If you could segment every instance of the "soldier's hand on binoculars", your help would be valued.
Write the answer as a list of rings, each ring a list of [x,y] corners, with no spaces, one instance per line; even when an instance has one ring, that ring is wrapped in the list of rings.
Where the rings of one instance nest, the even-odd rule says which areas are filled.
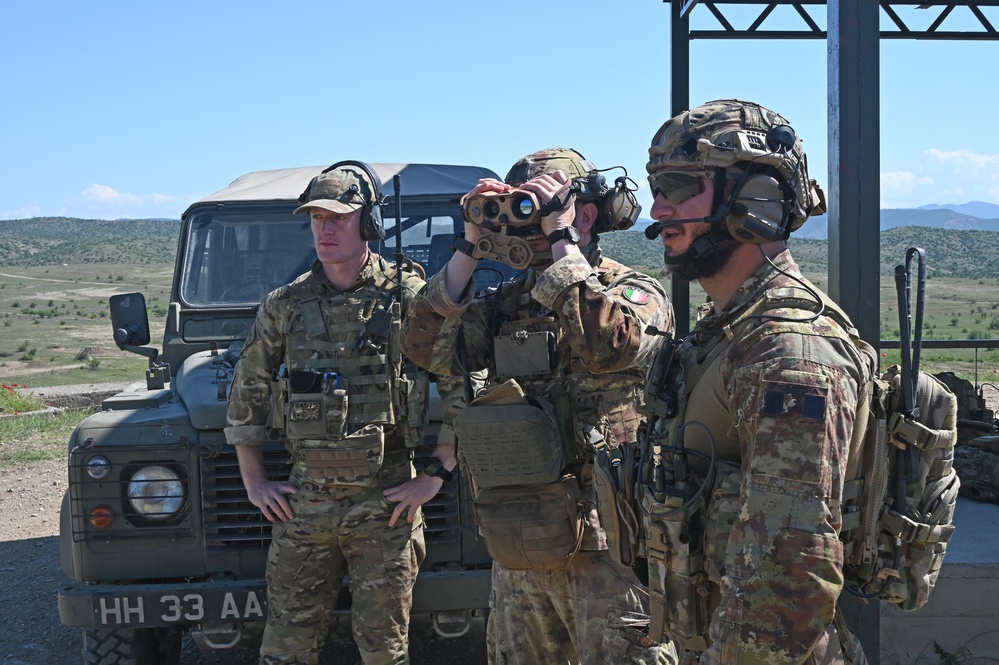
[[[465,202],[470,198],[484,192],[496,192],[501,193],[510,191],[515,188],[499,180],[491,178],[479,179],[475,187],[461,198],[460,205],[464,208]],[[474,244],[480,239],[480,230],[478,226],[465,219],[464,226],[465,239]]]
[[[572,226],[575,215],[575,210],[572,204],[572,195],[566,189],[568,179],[562,171],[558,170],[550,174],[543,174],[530,180],[520,187],[520,189],[533,192],[538,198],[540,204],[544,206],[557,197],[565,202],[564,206],[541,219],[542,232],[546,236],[554,232]]]

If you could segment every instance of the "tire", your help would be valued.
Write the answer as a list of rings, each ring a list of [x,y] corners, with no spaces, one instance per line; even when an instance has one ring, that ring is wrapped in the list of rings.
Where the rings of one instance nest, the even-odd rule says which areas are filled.
[[[83,629],[83,662],[87,665],[179,665],[183,630],[175,627],[160,628],[120,629]]]

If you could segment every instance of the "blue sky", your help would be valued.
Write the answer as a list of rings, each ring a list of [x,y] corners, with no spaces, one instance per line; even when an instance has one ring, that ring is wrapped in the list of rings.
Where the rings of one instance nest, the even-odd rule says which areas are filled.
[[[650,209],[644,169],[648,141],[669,114],[669,7],[658,0],[507,0],[501,4],[454,0],[338,0],[295,2],[175,0],[157,3],[111,0],[90,3],[42,0],[0,3],[0,220],[59,215],[103,219],[159,217],[177,218],[190,203],[248,171],[358,159],[370,162],[471,163],[503,173],[520,156],[546,146],[574,146],[600,167],[623,165],[641,186],[640,203]],[[999,137],[993,117],[999,105],[999,42],[882,41],[881,49],[882,208],[980,201],[999,203]],[[813,177],[827,184],[825,42],[696,41],[692,46],[692,104],[727,96],[755,100],[784,114],[804,140]],[[957,9],[942,27],[981,31],[966,9]],[[898,10],[915,27],[925,27],[939,13],[907,8]],[[692,16],[695,27],[718,26],[702,6]],[[801,24],[782,8],[769,20]],[[727,12],[743,28],[760,12],[758,8],[745,17]],[[999,25],[999,8],[984,8],[993,25]],[[824,27],[825,7],[808,9]]]

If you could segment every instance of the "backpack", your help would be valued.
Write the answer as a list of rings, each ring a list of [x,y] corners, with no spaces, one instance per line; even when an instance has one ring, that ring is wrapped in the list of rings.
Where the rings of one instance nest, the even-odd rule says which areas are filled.
[[[954,465],[957,399],[946,385],[930,374],[919,372],[915,396],[915,409],[908,414],[902,403],[903,372],[901,366],[893,365],[879,377],[872,378],[870,402],[860,446],[858,473],[845,486],[841,539],[844,544],[844,573],[847,590],[860,598],[875,598],[898,605],[905,610],[914,610],[925,604],[939,574],[947,546],[954,533],[953,519],[960,483]]]
[[[914,247],[907,253],[906,266],[896,268],[902,336],[902,364],[889,367],[880,377],[873,372],[869,387],[869,409],[861,409],[855,427],[852,450],[860,450],[848,466],[848,479],[844,487],[843,522],[840,538],[844,545],[845,588],[862,600],[874,598],[897,605],[906,610],[915,610],[925,604],[937,580],[949,542],[954,532],[953,520],[960,484],[954,465],[958,403],[955,393],[937,377],[918,370],[924,275],[923,250]],[[910,340],[909,299],[909,262],[916,254],[920,259],[920,289],[917,299],[916,336],[914,346]],[[877,355],[870,346],[858,338],[854,341],[876,367]]]

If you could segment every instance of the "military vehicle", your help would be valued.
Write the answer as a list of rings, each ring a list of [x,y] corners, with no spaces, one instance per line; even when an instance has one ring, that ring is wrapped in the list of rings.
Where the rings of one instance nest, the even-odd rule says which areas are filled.
[[[82,628],[84,663],[177,663],[183,635],[190,630],[199,647],[213,650],[255,646],[267,613],[264,572],[271,525],[247,499],[234,451],[223,436],[228,390],[238,356],[262,295],[307,271],[315,259],[309,216],[292,214],[302,190],[324,167],[304,167],[247,173],[224,189],[191,205],[182,216],[176,262],[161,351],[151,346],[145,299],[140,293],[120,294],[110,299],[113,337],[118,347],[149,357],[145,381],[103,401],[102,408],[79,424],[69,440],[69,487],[62,506],[60,528],[62,567],[72,582],[57,594],[62,624]],[[460,477],[445,484],[436,498],[424,506],[428,552],[414,590],[414,622],[425,618],[443,636],[459,636],[487,607],[491,561],[475,529],[467,487]],[[388,196],[395,175],[400,185],[399,205],[385,206],[386,239],[372,248],[391,262],[397,246],[433,274],[450,258],[452,237],[463,228],[459,198],[481,178],[497,176],[488,169],[470,166],[372,164]],[[286,477],[291,467],[283,441],[265,447],[265,459],[270,477]],[[510,273],[508,266],[485,261],[475,277],[479,288]],[[440,400],[436,397],[423,441],[435,443],[440,424]],[[349,586],[345,585],[336,605],[342,620],[349,606]],[[415,452],[417,467],[430,451],[421,445]]]

